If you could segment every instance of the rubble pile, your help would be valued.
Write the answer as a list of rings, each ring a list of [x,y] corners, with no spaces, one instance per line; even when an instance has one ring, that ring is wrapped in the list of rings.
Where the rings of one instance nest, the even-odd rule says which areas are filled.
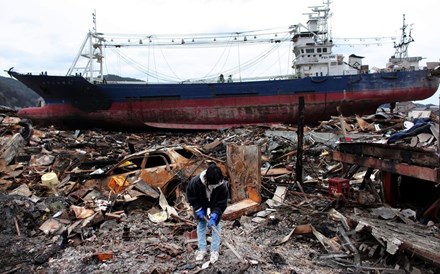
[[[216,131],[193,132],[189,131],[109,132],[99,130],[69,131],[52,128],[36,128],[30,121],[18,119],[12,112],[4,112],[1,119],[0,196],[0,272],[6,273],[315,273],[438,273],[440,267],[439,182],[428,183],[436,202],[427,204],[417,200],[401,200],[405,192],[395,199],[400,208],[390,207],[385,201],[392,196],[379,166],[352,164],[347,155],[362,148],[360,156],[367,157],[369,148],[376,153],[385,147],[406,147],[404,160],[410,165],[419,164],[423,170],[435,170],[425,152],[439,156],[438,114],[423,113],[412,119],[400,114],[380,113],[370,116],[336,117],[313,128],[305,127],[303,147],[298,148],[297,128],[285,125],[275,125],[271,127],[246,127]],[[197,245],[196,225],[185,196],[187,182],[211,162],[216,162],[229,179],[231,198],[222,223],[220,260],[213,264],[200,264],[193,260]],[[298,160],[302,162],[303,178],[296,176]],[[424,161],[407,160],[409,151]],[[299,148],[304,151],[302,160],[297,157]],[[396,162],[397,173],[401,164]]]

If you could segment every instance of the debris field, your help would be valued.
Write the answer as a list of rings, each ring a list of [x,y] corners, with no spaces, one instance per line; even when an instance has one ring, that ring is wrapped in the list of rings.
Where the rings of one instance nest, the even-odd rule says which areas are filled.
[[[213,131],[185,131],[111,132],[99,130],[66,130],[49,127],[40,128],[15,116],[15,112],[3,110],[1,117],[0,196],[0,273],[413,273],[440,273],[440,216],[438,115],[430,112],[421,118],[409,118],[408,113],[378,113],[368,116],[336,117],[313,127],[303,126],[304,134],[298,134],[298,125],[274,125],[270,127],[244,127]],[[191,178],[206,168],[212,162],[217,163],[227,177],[230,189],[229,205],[223,216],[221,235],[222,243],[219,260],[214,265],[207,262],[197,263],[194,255],[197,249],[196,223],[185,195],[186,186]]]

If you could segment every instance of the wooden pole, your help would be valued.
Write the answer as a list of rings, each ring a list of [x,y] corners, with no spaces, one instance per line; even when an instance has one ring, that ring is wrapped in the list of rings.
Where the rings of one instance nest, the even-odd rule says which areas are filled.
[[[304,97],[299,97],[298,122],[298,128],[297,133],[298,137],[297,148],[297,152],[296,171],[296,175],[295,182],[299,182],[301,185],[303,182],[303,147],[304,125]]]

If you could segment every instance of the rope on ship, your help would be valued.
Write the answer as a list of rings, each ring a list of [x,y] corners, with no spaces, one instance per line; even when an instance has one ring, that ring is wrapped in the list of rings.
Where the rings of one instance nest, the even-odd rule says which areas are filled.
[[[270,47],[265,49],[254,57],[244,62],[239,62],[237,65],[225,70],[224,67],[226,64],[232,48],[236,45],[232,37],[229,37],[228,47],[223,47],[225,49],[220,55],[217,61],[206,75],[201,78],[187,79],[181,79],[174,71],[162,49],[165,47],[161,46],[157,47],[157,44],[151,45],[153,51],[158,47],[162,57],[168,69],[172,75],[161,73],[156,69],[152,73],[150,66],[145,66],[140,63],[121,51],[119,46],[110,47],[112,51],[118,55],[124,62],[140,72],[148,76],[157,80],[171,83],[196,82],[212,81],[218,77],[218,74],[212,74],[213,71],[217,70],[226,75],[239,74],[245,71],[249,71],[250,69],[255,67],[266,59],[273,53],[281,48],[281,42],[271,43]],[[286,34],[279,40],[286,41],[290,41],[290,34]],[[220,70],[215,68],[222,63],[219,61],[221,61],[225,54],[226,57]],[[271,64],[272,66],[277,62],[281,62],[278,58]],[[291,46],[289,42],[289,51]],[[245,45],[253,45],[252,43]],[[208,46],[204,48],[211,48]],[[269,65],[267,69],[271,68]],[[199,47],[203,48],[200,44]],[[149,46],[149,52],[151,50]]]
[[[236,44],[244,44],[277,43],[290,42],[291,34],[289,27],[280,27],[278,28],[236,32],[212,33],[173,34],[111,34],[113,33],[103,34],[99,36],[104,47],[144,47],[150,45],[162,47],[204,47],[224,47],[225,45]]]

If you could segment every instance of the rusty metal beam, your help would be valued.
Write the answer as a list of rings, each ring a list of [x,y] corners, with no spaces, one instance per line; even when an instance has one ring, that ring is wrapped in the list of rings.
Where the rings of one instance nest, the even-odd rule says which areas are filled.
[[[384,198],[386,203],[392,206],[396,206],[397,196],[397,188],[398,190],[397,182],[397,178],[393,178],[397,175],[389,172],[381,172],[381,178],[383,183],[384,189]]]
[[[439,167],[435,168],[431,168],[401,163],[396,163],[392,161],[385,159],[381,159],[370,157],[364,157],[356,155],[344,153],[337,151],[333,151],[332,156],[333,160],[340,161],[346,163],[353,164],[357,164],[361,166],[378,169],[382,171],[385,171],[397,174],[416,178],[433,182],[439,183],[440,181],[439,175],[440,171]]]

